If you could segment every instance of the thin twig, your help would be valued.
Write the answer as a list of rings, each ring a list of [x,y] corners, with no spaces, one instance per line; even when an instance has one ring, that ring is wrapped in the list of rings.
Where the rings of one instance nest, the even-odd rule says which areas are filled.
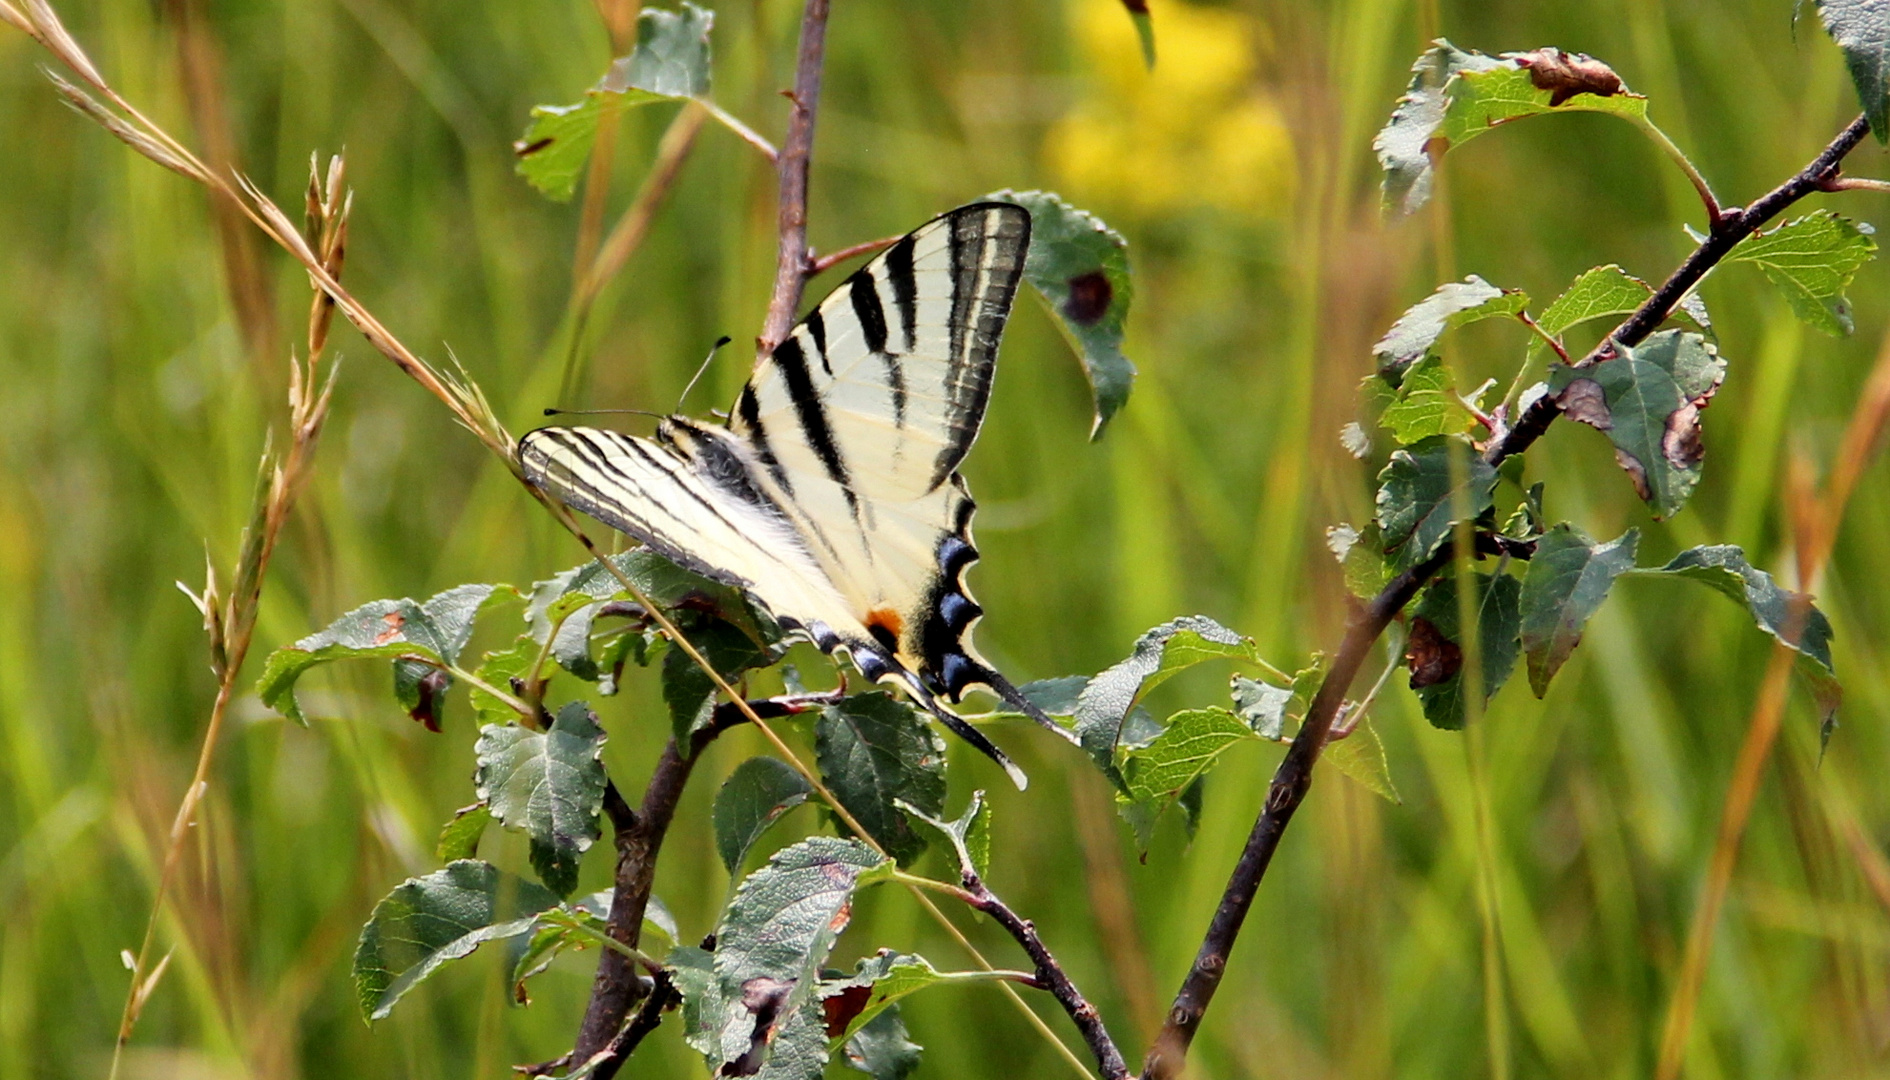
[[[806,270],[809,277],[818,275],[838,264],[859,256],[878,252],[898,242],[903,237],[891,236],[856,244],[826,255],[815,257],[811,251]]]
[[[1394,579],[1367,605],[1354,612],[1339,651],[1294,741],[1274,774],[1268,794],[1204,937],[1196,958],[1177,993],[1162,1030],[1149,1052],[1142,1075],[1150,1080],[1169,1080],[1180,1075],[1193,1039],[1221,981],[1229,955],[1282,834],[1310,788],[1313,769],[1351,685],[1375,640],[1419,590],[1450,561],[1452,546],[1448,544],[1424,562]],[[1598,363],[1618,345],[1635,346],[1667,319],[1686,293],[1739,243],[1803,197],[1823,189],[1843,159],[1870,131],[1865,117],[1859,116],[1801,171],[1744,210],[1723,210],[1713,231],[1654,293],[1576,366]],[[1512,429],[1485,450],[1484,460],[1493,466],[1531,446],[1562,412],[1556,395],[1544,394],[1525,411]]]
[[[1036,979],[1062,1006],[1080,1032],[1096,1058],[1099,1071],[1104,1080],[1127,1080],[1131,1075],[1120,1051],[1104,1025],[1096,1009],[1081,993],[1037,933],[1033,923],[1021,917],[992,893],[975,872],[966,866],[962,873],[963,891],[957,894],[968,905],[989,916],[1017,941],[1034,963]]]
[[[766,357],[786,338],[792,326],[807,278],[807,206],[810,163],[821,84],[826,28],[829,11],[829,0],[806,0],[801,28],[795,86],[789,96],[792,106],[787,136],[778,155],[780,190],[778,217],[779,238],[776,276],[757,354]]]

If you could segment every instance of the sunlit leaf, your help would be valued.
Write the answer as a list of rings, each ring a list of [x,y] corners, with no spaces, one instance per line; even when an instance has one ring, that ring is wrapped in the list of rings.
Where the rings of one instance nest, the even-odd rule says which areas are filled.
[[[543,194],[557,201],[569,200],[585,168],[603,116],[634,106],[707,96],[710,85],[711,57],[709,38],[714,13],[684,1],[680,13],[645,7],[638,17],[638,42],[631,54],[617,59],[603,78],[579,103],[561,106],[541,105],[532,109],[532,122],[514,146],[518,172]]]
[[[1471,429],[1477,421],[1457,392],[1452,372],[1435,353],[1429,353],[1406,370],[1398,389],[1398,398],[1380,414],[1380,424],[1391,431],[1400,444],[1409,445],[1433,436],[1461,434]]]
[[[1645,118],[1646,98],[1628,91],[1609,66],[1589,57],[1548,48],[1493,57],[1461,50],[1441,39],[1416,62],[1407,92],[1373,143],[1384,174],[1383,199],[1386,211],[1409,215],[1430,199],[1435,164],[1450,150],[1499,125],[1532,116],[1566,112],[1603,112],[1639,121]]]
[[[1373,348],[1379,375],[1395,387],[1408,369],[1425,357],[1446,331],[1493,317],[1513,316],[1527,307],[1530,297],[1519,291],[1502,289],[1472,274],[1463,281],[1445,283],[1424,299],[1405,311]]]
[[[1549,335],[1558,337],[1570,328],[1591,319],[1631,313],[1652,296],[1653,290],[1647,283],[1628,274],[1617,265],[1610,264],[1591,268],[1580,275],[1536,318],[1540,328]]]
[[[476,857],[479,843],[492,818],[490,811],[483,801],[461,809],[442,829],[435,848],[435,857],[446,863]]]
[[[1759,266],[1771,282],[1779,289],[1800,319],[1829,335],[1845,336],[1854,330],[1848,299],[1842,294],[1860,267],[1874,256],[1877,246],[1869,228],[1822,209],[1744,240],[1725,257],[1727,262],[1749,261]],[[1879,16],[1890,22],[1890,13]]]
[[[947,821],[901,800],[898,805],[918,827],[931,833],[952,849],[961,874],[968,870],[982,879],[988,869],[990,851],[991,813],[981,790],[974,792],[969,804],[958,819]]]

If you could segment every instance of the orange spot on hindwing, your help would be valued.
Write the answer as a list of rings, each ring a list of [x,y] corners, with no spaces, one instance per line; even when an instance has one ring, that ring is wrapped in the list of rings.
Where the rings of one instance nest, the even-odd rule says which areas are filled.
[[[863,622],[875,639],[891,653],[897,653],[900,648],[899,644],[903,631],[903,620],[900,614],[891,608],[878,608],[868,613]]]

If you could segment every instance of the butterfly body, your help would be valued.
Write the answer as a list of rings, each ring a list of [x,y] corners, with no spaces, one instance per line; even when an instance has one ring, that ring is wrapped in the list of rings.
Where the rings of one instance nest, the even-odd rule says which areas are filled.
[[[937,702],[983,686],[1068,738],[973,650],[968,637],[982,612],[964,585],[963,572],[978,556],[969,530],[975,505],[957,469],[983,421],[1000,337],[1023,269],[1031,222],[1015,204],[984,203],[959,208],[917,229],[841,284],[756,369],[723,425],[675,415],[660,421],[654,440],[589,428],[545,428],[523,437],[519,454],[531,481],[558,499],[645,542],[681,566],[748,591],[786,628],[801,631],[826,653],[844,652],[869,680],[901,683],[921,706],[1022,778],[987,739]]]

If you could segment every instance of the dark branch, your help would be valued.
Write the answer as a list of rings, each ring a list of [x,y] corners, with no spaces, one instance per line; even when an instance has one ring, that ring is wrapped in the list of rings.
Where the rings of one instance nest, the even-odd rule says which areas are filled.
[[[710,723],[692,734],[687,755],[680,752],[676,740],[669,740],[648,784],[639,809],[630,809],[612,782],[605,787],[604,810],[614,826],[614,845],[618,855],[606,934],[634,951],[637,947],[661,846],[695,762],[719,733],[744,722],[748,717],[732,702],[722,702],[713,711]],[[582,1063],[619,1042],[629,1010],[646,994],[647,986],[630,957],[612,948],[602,950],[591,996],[571,1060]],[[778,697],[747,702],[754,715],[766,720],[821,707],[835,700],[838,692]],[[599,1080],[608,1080],[621,1062],[621,1055],[612,1055],[593,1072]]]
[[[795,87],[788,95],[792,104],[788,133],[778,156],[780,187],[778,214],[779,241],[776,279],[757,350],[766,356],[788,336],[809,274],[807,234],[808,179],[823,65],[825,35],[829,9],[829,0],[807,0],[801,28]]]
[[[1381,633],[1429,580],[1452,561],[1452,546],[1447,544],[1427,560],[1393,580],[1369,604],[1353,613],[1340,649],[1284,759],[1275,771],[1266,799],[1207,930],[1195,960],[1146,1059],[1143,1076],[1149,1080],[1169,1080],[1180,1075],[1192,1041],[1222,979],[1226,962],[1281,836],[1310,788],[1312,772],[1354,679]],[[1723,210],[1712,232],[1659,289],[1577,365],[1593,364],[1611,354],[1617,345],[1636,345],[1667,319],[1683,297],[1737,245],[1806,195],[1824,189],[1837,174],[1842,159],[1860,143],[1870,128],[1860,115],[1799,173],[1743,210]],[[1493,465],[1530,447],[1562,413],[1553,394],[1538,398],[1504,436],[1491,442],[1483,457]]]
[[[1032,922],[1022,918],[995,896],[976,874],[967,869],[963,875],[967,904],[988,915],[1011,935],[1023,948],[1035,965],[1035,977],[1041,988],[1051,993],[1068,1014],[1095,1056],[1103,1080],[1128,1080],[1130,1074],[1123,1056],[1105,1027],[1095,1007],[1085,999],[1039,936]]]

